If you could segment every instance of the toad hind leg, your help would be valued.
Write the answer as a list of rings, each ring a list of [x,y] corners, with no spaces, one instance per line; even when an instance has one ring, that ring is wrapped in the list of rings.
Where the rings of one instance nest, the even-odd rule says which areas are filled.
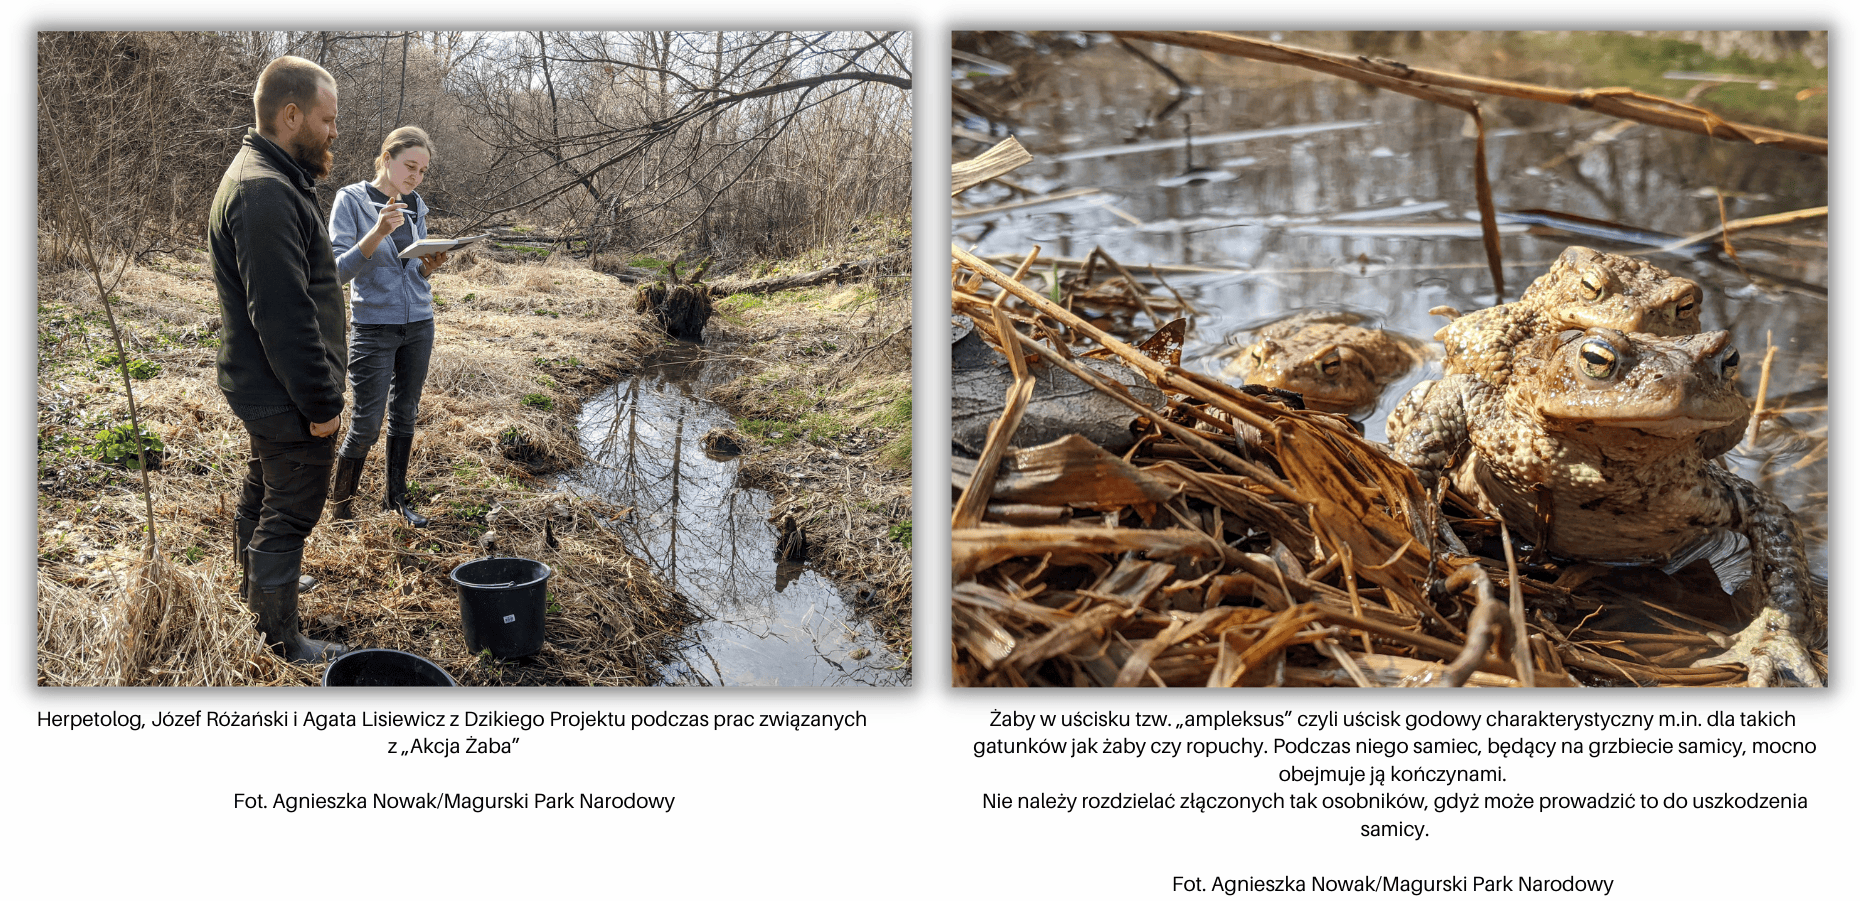
[[[1773,607],[1765,607],[1751,624],[1730,639],[1730,648],[1723,653],[1697,662],[1695,666],[1742,664],[1748,671],[1748,687],[1790,686],[1823,687],[1809,653],[1789,624],[1790,617]]]
[[[1750,624],[1730,639],[1726,652],[1701,661],[1696,665],[1742,664],[1749,670],[1749,686],[1791,685],[1823,687],[1803,638],[1818,636],[1825,625],[1826,599],[1811,588],[1800,532],[1788,508],[1744,479],[1711,465],[1706,470],[1734,502],[1738,526],[1750,543],[1754,579],[1759,581],[1765,605]]]

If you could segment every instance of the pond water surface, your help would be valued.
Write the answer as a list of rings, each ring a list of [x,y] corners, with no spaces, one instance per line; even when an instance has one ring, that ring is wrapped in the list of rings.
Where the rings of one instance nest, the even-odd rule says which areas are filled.
[[[738,460],[707,455],[700,441],[710,429],[735,425],[726,410],[704,398],[707,391],[736,375],[724,361],[706,360],[701,347],[679,344],[667,349],[639,374],[585,400],[577,427],[591,463],[565,480],[576,490],[594,492],[634,510],[615,523],[633,553],[650,564],[705,615],[690,632],[681,661],[659,674],[665,683],[693,685],[811,686],[908,684],[908,672],[879,640],[876,631],[856,614],[845,589],[807,565],[776,561],[777,535],[766,519],[772,500],[766,492],[738,486]]]

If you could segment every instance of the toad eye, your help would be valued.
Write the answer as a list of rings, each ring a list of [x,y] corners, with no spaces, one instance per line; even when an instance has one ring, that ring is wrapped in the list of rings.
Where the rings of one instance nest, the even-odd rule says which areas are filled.
[[[1688,320],[1697,319],[1699,312],[1699,306],[1698,295],[1694,292],[1689,291],[1680,297],[1674,311],[1680,320]]]
[[[1726,356],[1721,365],[1721,371],[1724,378],[1729,381],[1736,380],[1740,360],[1740,356],[1737,350],[1733,349]]]
[[[1583,375],[1591,379],[1602,380],[1609,379],[1614,373],[1618,364],[1618,354],[1609,342],[1599,339],[1592,339],[1583,343],[1579,349],[1579,366]]]
[[[1327,376],[1334,376],[1340,371],[1343,362],[1341,352],[1333,349],[1322,357],[1319,362],[1320,371]]]
[[[1600,271],[1593,269],[1584,270],[1581,282],[1581,286],[1585,299],[1592,300],[1598,299],[1602,295],[1607,283],[1606,276]]]

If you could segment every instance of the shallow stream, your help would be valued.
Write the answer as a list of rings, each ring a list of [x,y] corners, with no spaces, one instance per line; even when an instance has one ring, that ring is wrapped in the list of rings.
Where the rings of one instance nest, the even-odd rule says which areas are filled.
[[[735,425],[727,412],[704,397],[711,388],[734,377],[727,362],[703,357],[703,348],[681,344],[667,349],[640,373],[586,399],[577,427],[591,462],[564,480],[575,490],[593,492],[633,510],[616,523],[632,552],[648,562],[706,617],[688,633],[682,661],[659,674],[668,684],[740,686],[907,685],[909,675],[848,602],[847,590],[808,566],[776,561],[777,533],[766,519],[772,498],[764,491],[738,487],[738,460],[707,455],[700,440],[710,429]]]

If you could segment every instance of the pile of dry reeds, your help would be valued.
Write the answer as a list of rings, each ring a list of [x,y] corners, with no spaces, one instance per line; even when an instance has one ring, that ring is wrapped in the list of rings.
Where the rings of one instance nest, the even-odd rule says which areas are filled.
[[[1494,521],[1454,518],[1461,535],[1487,535],[1491,556],[1455,555],[1436,547],[1438,509],[1424,497],[1415,475],[1337,416],[1288,408],[1179,366],[1179,342],[1150,342],[1148,354],[1022,284],[1038,249],[1011,276],[956,248],[952,305],[1007,359],[1015,378],[979,461],[957,460],[953,530],[953,673],[958,686],[1102,686],[1734,684],[1744,679],[1740,667],[1687,667],[1718,647],[1711,634],[1731,634],[1746,622],[1704,560],[1671,576],[1653,569],[1577,565],[1519,567]],[[1009,447],[1033,388],[1032,367],[1060,368],[1129,406],[1138,442],[1120,457],[1074,435],[1037,448]],[[1167,403],[1153,410],[1073,360],[1088,349],[1120,360],[1163,390]]]
[[[629,292],[608,276],[562,263],[506,265],[466,253],[435,277],[437,338],[409,475],[431,527],[417,531],[376,508],[384,491],[381,450],[374,450],[364,470],[353,525],[321,522],[306,545],[305,570],[322,582],[300,602],[306,632],[359,647],[390,647],[431,658],[463,684],[648,684],[675,654],[695,611],[628,551],[611,522],[627,512],[558,491],[542,474],[581,460],[573,425],[578,396],[637,364],[658,342],[631,312]],[[136,384],[143,421],[168,445],[164,465],[152,475],[158,554],[147,557],[137,485],[119,470],[64,450],[122,412],[121,386],[93,378],[90,357],[103,349],[85,315],[94,303],[72,279],[42,273],[39,302],[59,314],[41,317],[38,682],[48,685],[143,685],[314,684],[318,671],[287,665],[264,649],[237,594],[230,521],[245,468],[248,438],[216,389],[214,360],[219,310],[206,259],[185,253],[129,273],[117,313],[128,324],[131,356],[161,363],[161,375]],[[537,559],[552,567],[544,652],[518,662],[471,656],[461,633],[451,569],[485,554],[478,539],[494,528],[500,553]]]

